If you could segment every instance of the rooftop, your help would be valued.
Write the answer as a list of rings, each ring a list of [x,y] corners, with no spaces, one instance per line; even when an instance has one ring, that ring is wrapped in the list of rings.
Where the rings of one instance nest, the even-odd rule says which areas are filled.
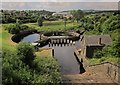
[[[111,35],[90,35],[88,36],[84,36],[85,41],[85,45],[88,46],[101,46],[102,44],[109,45],[111,44],[112,40],[110,36]]]

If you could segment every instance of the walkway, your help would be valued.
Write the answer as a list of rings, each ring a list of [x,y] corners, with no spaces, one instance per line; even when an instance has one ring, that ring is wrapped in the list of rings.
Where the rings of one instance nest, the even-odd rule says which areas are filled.
[[[82,74],[66,75],[63,75],[62,79],[64,83],[113,83],[113,82],[109,76],[105,74],[101,73],[103,72],[98,72],[88,71],[90,72],[86,72]]]

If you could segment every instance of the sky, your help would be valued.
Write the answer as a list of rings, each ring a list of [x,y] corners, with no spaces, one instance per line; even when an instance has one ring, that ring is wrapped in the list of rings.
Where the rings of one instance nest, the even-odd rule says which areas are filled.
[[[3,2],[119,2],[119,0],[0,0]]]
[[[43,10],[54,11],[56,12],[63,11],[76,9],[89,10],[91,9],[96,10],[117,10],[118,8],[118,4],[119,0],[89,0],[89,3],[88,0],[84,0],[84,3],[83,0],[28,0],[30,1],[26,0],[4,0],[4,1],[2,0],[2,2],[0,4],[2,7],[1,7],[2,9],[13,10],[41,10],[45,9]]]

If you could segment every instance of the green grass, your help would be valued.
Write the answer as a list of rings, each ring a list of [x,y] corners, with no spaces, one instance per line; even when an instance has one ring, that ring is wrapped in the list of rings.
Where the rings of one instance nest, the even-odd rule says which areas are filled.
[[[37,30],[46,32],[51,31],[61,31],[73,29],[76,29],[76,26],[79,24],[75,22],[73,24],[71,21],[67,21],[66,28],[65,27],[64,21],[62,20],[58,20],[60,21],[46,21],[44,22],[42,27],[40,27],[36,24],[38,23],[30,23],[24,24],[32,28],[37,29]]]
[[[98,64],[104,62],[112,62],[116,64],[120,63],[120,61],[119,63],[120,58],[110,56],[106,56],[108,57],[96,58],[89,59],[89,64],[91,65]]]
[[[15,50],[16,44],[17,43],[15,43],[11,40],[12,34],[8,33],[7,30],[5,30],[4,26],[0,25],[0,42],[1,40],[0,45],[1,49],[7,48],[5,49]],[[9,25],[9,24],[8,23],[8,25]],[[6,24],[6,26],[7,26],[7,25]]]

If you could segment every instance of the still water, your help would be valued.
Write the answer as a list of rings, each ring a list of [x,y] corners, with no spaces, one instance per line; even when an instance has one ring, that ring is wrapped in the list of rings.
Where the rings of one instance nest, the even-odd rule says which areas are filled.
[[[56,45],[50,46],[52,45],[49,46],[47,45],[42,48],[53,48],[54,50],[54,56],[57,60],[60,67],[61,73],[62,74],[78,74],[80,71],[80,67],[74,55],[74,49],[73,45],[69,44],[63,45],[65,44],[61,44],[59,45],[58,45],[54,46]],[[22,41],[27,42],[35,42],[35,41],[40,39],[39,34],[30,34],[32,35],[27,35],[29,36],[24,37]],[[79,41],[78,40],[75,44],[76,47],[79,47],[80,43],[79,45]]]
[[[48,47],[48,45],[42,48],[53,48],[54,50],[54,55],[57,60],[60,67],[61,73],[64,74],[78,74],[80,71],[80,67],[74,55],[74,49],[73,45],[68,44],[70,45],[65,45],[64,47],[64,43],[61,47],[61,45],[57,46],[59,45],[53,46],[55,45]]]
[[[32,43],[36,41],[40,40],[40,35],[36,33],[34,34],[29,35],[25,37],[20,41],[26,42],[28,42]]]

